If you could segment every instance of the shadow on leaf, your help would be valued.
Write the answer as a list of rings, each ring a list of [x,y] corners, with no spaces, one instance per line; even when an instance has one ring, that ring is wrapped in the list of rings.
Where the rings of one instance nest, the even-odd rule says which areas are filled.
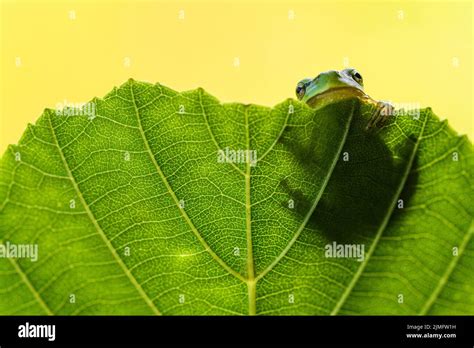
[[[400,197],[396,196],[404,182],[404,177],[414,145],[413,140],[402,137],[390,143],[384,139],[396,139],[387,132],[397,131],[393,129],[375,130],[367,131],[365,128],[370,116],[370,108],[357,102],[349,132],[339,158],[322,195],[306,226],[324,235],[328,242],[347,243],[366,243],[374,238],[377,232],[397,208],[398,198],[403,199],[403,205],[407,205],[413,193],[412,189],[405,189]],[[318,155],[318,147],[325,146],[321,140],[321,130],[316,122],[311,130],[311,141],[304,145],[296,138],[287,137],[281,140],[286,148],[294,155],[295,159],[308,173],[312,173],[317,167],[321,167],[321,161],[327,160]],[[295,201],[293,212],[303,221],[312,207],[315,197],[309,197],[287,179],[280,181],[281,190]],[[409,183],[408,187],[412,187],[416,184],[417,176],[412,174],[408,179]],[[350,112],[349,104],[345,104],[346,110]],[[282,202],[283,206],[287,207],[287,202]]]

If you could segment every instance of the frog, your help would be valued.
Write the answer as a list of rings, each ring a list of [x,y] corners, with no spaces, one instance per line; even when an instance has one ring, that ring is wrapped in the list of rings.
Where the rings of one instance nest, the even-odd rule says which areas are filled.
[[[331,70],[321,73],[314,78],[306,78],[299,81],[296,87],[296,94],[297,98],[314,108],[319,108],[338,100],[353,98],[357,98],[362,101],[370,104],[374,106],[374,112],[366,127],[366,131],[376,127],[381,128],[385,123],[388,117],[393,115],[394,107],[388,102],[375,100],[365,93],[363,79],[362,75],[355,68],[347,68],[339,71],[335,70]]]

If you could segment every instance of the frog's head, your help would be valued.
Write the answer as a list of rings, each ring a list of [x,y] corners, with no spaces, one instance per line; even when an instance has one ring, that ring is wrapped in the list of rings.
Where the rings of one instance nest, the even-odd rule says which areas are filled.
[[[357,70],[350,68],[339,71],[331,70],[320,74],[313,79],[304,79],[297,83],[296,94],[298,99],[308,103],[308,101],[317,96],[330,91],[345,90],[353,90],[359,92],[363,92],[363,80],[361,75]]]

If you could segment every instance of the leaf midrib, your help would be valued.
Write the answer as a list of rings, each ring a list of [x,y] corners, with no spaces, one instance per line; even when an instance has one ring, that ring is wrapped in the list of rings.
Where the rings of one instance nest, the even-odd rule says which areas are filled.
[[[245,184],[246,210],[246,230],[247,252],[247,277],[248,297],[249,315],[256,315],[256,286],[253,251],[252,232],[251,224],[252,226],[251,211],[251,167],[250,162],[248,159],[246,162]],[[246,137],[246,150],[250,152],[250,134],[248,116],[248,108],[246,105],[244,114]]]

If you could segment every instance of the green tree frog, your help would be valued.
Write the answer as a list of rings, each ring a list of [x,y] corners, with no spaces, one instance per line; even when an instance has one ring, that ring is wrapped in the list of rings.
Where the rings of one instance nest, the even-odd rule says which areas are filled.
[[[332,70],[321,73],[313,79],[307,78],[298,82],[296,89],[296,94],[298,99],[305,102],[310,106],[315,108],[319,108],[334,101],[344,99],[355,97],[365,102],[375,106],[375,111],[370,120],[366,128],[369,129],[375,126],[381,126],[388,116],[392,115],[394,109],[392,105],[383,101],[376,101],[366,94],[363,89],[363,79],[360,73],[356,69],[349,68],[339,71]]]

